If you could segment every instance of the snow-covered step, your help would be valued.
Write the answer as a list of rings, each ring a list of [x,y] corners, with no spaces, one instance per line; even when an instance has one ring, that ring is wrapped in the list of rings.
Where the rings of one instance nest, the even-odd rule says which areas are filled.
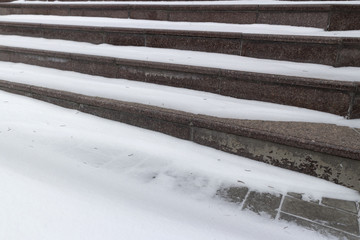
[[[31,3],[23,2],[6,4],[6,3],[1,4],[0,9],[0,15],[17,14],[29,14],[52,15],[75,16],[88,16],[141,19],[175,21],[206,22],[214,22],[244,24],[270,24],[315,27],[327,30],[353,30],[360,29],[360,1],[348,2],[327,2],[324,4],[310,2],[302,3],[293,3],[254,1],[249,2],[243,1],[229,1],[227,2],[182,2],[138,3],[134,2],[130,3],[115,3],[97,2],[71,3],[51,2]]]
[[[18,62],[102,76],[135,80],[205,91],[238,98],[265,101],[308,108],[354,118],[360,118],[359,83],[360,68],[353,67],[335,68],[324,65],[299,63],[251,58],[231,55],[180,50],[106,45],[106,44],[97,45],[86,43],[15,36],[0,36],[0,57],[2,61]]]
[[[40,240],[53,239],[55,235],[59,239],[122,239],[124,235],[129,240],[168,239],[170,235],[180,239],[218,239],[237,240],[241,239],[256,240],[304,240],[355,239],[359,238],[358,205],[360,197],[358,192],[326,181],[247,159],[162,134],[95,117],[73,110],[66,109],[24,97],[0,91],[0,147],[1,151],[0,166],[0,188],[7,193],[0,200],[2,210],[0,220],[7,229],[1,233],[3,239],[35,239]],[[316,231],[301,228],[294,223],[312,228]]]
[[[108,79],[91,79],[95,77],[78,74],[15,64],[11,66],[13,74],[8,69],[10,63],[2,63],[5,74],[1,75],[0,89],[10,92],[28,96],[69,108],[75,109],[98,116],[163,133],[235,154],[311,175],[344,185],[359,191],[358,176],[360,169],[360,120],[352,120],[348,122],[332,115],[313,111],[250,101],[242,101],[199,92],[160,87],[147,84],[133,84],[124,80]],[[218,110],[207,107],[201,110],[195,108],[203,101],[208,101],[213,104],[220,106]],[[231,109],[225,109],[227,101],[237,114],[231,115]],[[136,95],[143,95],[142,99],[134,99]],[[126,88],[134,94],[126,93]],[[56,76],[54,80],[50,80],[51,76]],[[271,113],[272,108],[277,112]],[[172,91],[175,95],[171,99]],[[309,120],[304,120],[307,115]],[[183,109],[180,105],[186,105]],[[228,114],[223,114],[228,110]],[[84,89],[80,90],[83,85]]]
[[[8,15],[0,17],[0,34],[6,34],[69,40],[96,43],[105,43],[119,45],[142,46],[213,52],[260,58],[292,61],[324,64],[338,67],[343,66],[360,66],[360,30],[347,32],[348,31],[326,32],[322,29],[260,24],[246,25],[211,23],[194,23],[139,20],[103,18],[51,16],[23,15]]]
[[[238,99],[211,93],[181,88],[172,87],[149,83],[116,78],[109,78],[89,75],[73,72],[18,63],[4,62],[0,62],[0,79],[6,80],[15,83],[26,84],[40,87],[60,90],[89,96],[107,98],[126,102],[130,102],[152,106],[166,108],[200,115],[204,115],[222,118],[272,121],[291,122],[305,122],[333,124],[353,128],[360,128],[360,119],[355,119],[349,120],[339,116],[327,113],[302,108],[250,100]]]

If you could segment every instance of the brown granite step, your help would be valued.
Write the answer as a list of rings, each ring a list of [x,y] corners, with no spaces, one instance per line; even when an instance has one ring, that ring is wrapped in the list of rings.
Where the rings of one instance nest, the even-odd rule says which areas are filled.
[[[266,59],[283,60],[300,62],[324,64],[338,67],[345,66],[353,66],[360,67],[360,38],[323,37],[309,36],[258,34],[215,32],[174,30],[151,29],[103,27],[81,26],[68,26],[52,24],[0,22],[0,34],[26,36],[69,40],[94,43],[96,44],[105,43],[116,45],[123,45],[140,46],[189,50],[212,52],[229,54]]]
[[[246,24],[253,24],[255,23],[315,27],[330,30],[351,30],[360,29],[360,5],[309,4],[275,5],[268,4],[264,5],[216,5],[215,1],[213,5],[180,5],[162,4],[158,5],[142,4],[131,5],[131,4],[58,4],[54,3],[50,4],[21,4],[13,3],[9,4],[3,3],[0,6],[0,15],[17,14],[32,14],[51,15],[74,16],[89,16],[138,19],[173,21],[212,22]]]
[[[360,167],[360,129],[355,129],[333,125],[317,123],[285,122],[256,121],[233,119],[227,119],[195,114],[151,106],[77,94],[0,80],[0,89],[6,91],[31,97],[69,108],[75,109],[98,116],[140,127],[161,132],[173,136],[260,161],[284,168],[300,172],[328,180],[360,191],[360,179],[359,175]]]
[[[359,83],[307,78],[231,70],[194,66],[164,63],[88,55],[67,53],[51,51],[0,46],[0,61],[16,62],[89,74],[114,78],[122,78],[190,89],[205,91],[243,99],[257,100],[301,107],[332,113],[350,118],[360,118],[360,92]]]

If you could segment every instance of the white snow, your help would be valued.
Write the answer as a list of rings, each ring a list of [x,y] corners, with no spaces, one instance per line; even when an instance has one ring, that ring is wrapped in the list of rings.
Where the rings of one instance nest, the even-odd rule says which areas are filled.
[[[242,185],[237,181],[242,181],[252,189],[282,193],[289,190],[303,193],[316,199],[322,196],[339,197],[350,200],[359,200],[359,195],[354,191],[319,179],[274,167],[157,133],[102,119],[72,110],[65,109],[35,100],[0,91],[0,186],[1,192],[0,239],[77,239],[134,239],[138,240],[145,239],[220,239],[255,240],[326,239],[317,233],[311,232],[288,223],[257,216],[248,212],[240,211],[239,207],[228,204],[213,197],[219,186]]]
[[[360,128],[360,119],[347,120],[340,116],[306,109],[277,104],[255,101],[238,99],[205,92],[190,90],[122,79],[115,79],[89,75],[72,72],[16,63],[4,62],[0,62],[0,79],[8,81],[61,90],[91,96],[96,96],[130,102],[140,103],[165,108],[179,110],[196,114],[201,114],[225,118],[230,118],[256,120],[283,121],[310,122],[328,123],[351,127]]]
[[[301,63],[253,58],[224,54],[190,51],[170,49],[142,47],[124,46],[115,46],[107,44],[103,44],[97,45],[88,43],[62,40],[57,40],[9,35],[0,35],[0,45],[5,46],[44,50],[93,55],[137,60],[158,62],[206,67],[235,70],[249,72],[257,72],[271,74],[293,76],[324,79],[329,80],[351,81],[360,82],[360,67],[342,67],[336,68],[329,66],[317,64]]]
[[[0,20],[2,22],[29,23],[48,24],[55,24],[67,26],[85,26],[108,27],[124,28],[147,29],[156,29],[193,31],[242,33],[261,34],[288,35],[317,36],[338,37],[360,37],[360,30],[346,31],[327,31],[317,28],[280,25],[254,24],[237,24],[198,22],[181,22],[159,21],[147,20],[125,19],[94,17],[61,16],[43,15],[1,15]]]

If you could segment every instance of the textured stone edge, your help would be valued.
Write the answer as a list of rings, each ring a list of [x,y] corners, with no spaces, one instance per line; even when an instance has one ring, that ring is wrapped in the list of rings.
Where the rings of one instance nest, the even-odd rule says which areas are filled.
[[[2,8],[7,8],[9,13],[14,12],[21,14],[25,11],[29,14],[36,14],[36,9],[49,9],[50,7],[58,9],[62,8],[62,12],[57,13],[54,9],[51,14],[67,15],[71,15],[72,11],[81,9],[83,15],[93,16],[93,9],[100,10],[95,16],[103,16],[107,10],[116,11],[122,11],[127,14],[121,16],[121,17],[130,18],[134,12],[141,12],[141,17],[136,18],[156,20],[173,20],[170,15],[174,13],[178,15],[185,14],[181,19],[186,19],[186,14],[197,14],[198,21],[205,21],[235,23],[272,23],[271,19],[266,17],[261,19],[268,19],[268,22],[259,21],[259,16],[268,14],[277,15],[279,19],[284,18],[284,13],[289,16],[285,16],[286,20],[282,20],[283,24],[301,26],[305,23],[314,22],[308,27],[318,27],[329,30],[350,30],[359,29],[358,25],[351,22],[345,25],[351,29],[343,29],[330,17],[333,12],[345,11],[346,12],[356,12],[359,10],[351,6],[343,6],[334,8],[334,5],[325,4],[309,5],[304,4],[298,5],[268,5],[264,6],[260,5],[231,5],[227,6],[217,5],[204,6],[200,5],[186,6],[182,6],[160,5],[156,6],[143,4],[144,5],[131,5],[127,4],[119,5],[90,5],[86,6],[73,4],[68,6],[52,4],[52,6],[39,4],[10,4],[2,3]],[[225,15],[227,14],[232,15],[234,12],[237,17],[239,12],[254,15],[249,18],[245,18],[239,22],[239,18],[233,16],[225,18],[214,18],[209,20],[209,16],[214,13]],[[309,21],[303,18],[291,17],[292,14],[298,15],[303,12],[308,19],[310,14],[317,19],[317,14],[327,14],[326,21],[319,22],[315,21]],[[204,20],[199,19],[199,9],[204,14],[208,14]],[[347,18],[341,16],[341,21],[347,21]],[[31,13],[29,9],[35,9]],[[142,14],[147,11],[150,14]],[[116,15],[110,17],[120,17]],[[292,23],[290,19],[294,19]],[[86,14],[87,11],[91,13]]]
[[[351,118],[355,118],[360,116],[354,115],[352,109],[359,109],[360,101],[352,101],[358,88],[359,83],[351,82],[335,81],[268,74],[245,72],[221,69],[174,64],[143,61],[79,54],[74,54],[51,51],[0,46],[1,58],[2,61],[18,62],[63,70],[73,71],[100,76],[149,82],[159,84],[210,92],[242,99],[256,100],[301,107],[327,112]]]
[[[75,109],[101,117],[160,132],[176,137],[194,142],[270,164],[325,179],[360,191],[360,187],[357,180],[360,169],[360,154],[355,151],[353,156],[359,160],[335,156],[328,154],[337,153],[336,149],[326,148],[327,154],[305,149],[301,148],[301,138],[290,142],[288,136],[278,136],[274,138],[271,132],[265,133],[255,129],[250,129],[238,126],[234,134],[234,125],[226,120],[213,117],[198,115],[156,107],[88,96],[22,84],[0,81],[0,89],[13,93],[23,95],[65,107]],[[314,148],[320,151],[326,149],[318,143],[309,143],[308,148]],[[343,153],[350,154],[347,148]]]
[[[96,44],[104,43],[116,45],[126,45],[165,48],[173,48],[178,49],[222,53],[250,57],[311,63],[324,64],[338,67],[347,66],[360,66],[360,61],[346,61],[348,54],[354,59],[360,58],[360,52],[356,56],[356,51],[347,52],[342,49],[343,41],[347,42],[347,38],[274,35],[260,34],[232,33],[193,31],[150,29],[102,27],[76,26],[49,24],[23,23],[0,22],[0,29],[2,34],[18,35],[77,41],[88,42]],[[351,48],[360,48],[360,42],[352,41]],[[268,48],[274,49],[270,52]],[[341,54],[341,58],[337,57]]]

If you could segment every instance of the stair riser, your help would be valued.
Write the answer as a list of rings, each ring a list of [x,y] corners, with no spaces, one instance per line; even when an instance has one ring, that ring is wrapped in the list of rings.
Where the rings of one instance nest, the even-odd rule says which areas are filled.
[[[142,46],[151,47],[201,51],[230,54],[258,58],[324,64],[338,67],[345,66],[353,66],[360,67],[360,40],[355,39],[343,38],[308,37],[300,36],[283,36],[246,34],[224,33],[212,33],[164,30],[126,29],[109,29],[98,27],[74,27],[57,25],[23,24],[0,23],[0,34],[11,35],[17,35],[55,39],[60,39],[94,43],[96,44],[105,43],[116,45]],[[351,45],[346,41],[351,41]]]
[[[132,104],[123,102],[80,95],[25,85],[0,81],[0,89],[10,92],[35,98],[61,106],[78,110],[105,118],[160,132],[238,155],[243,156],[277,166],[314,176],[352,188],[356,190],[360,190],[358,173],[360,169],[360,157],[358,152],[351,156],[358,160],[328,154],[333,153],[348,156],[350,152],[345,149],[340,151],[324,146],[308,143],[307,150],[303,148],[307,143],[282,137],[278,137],[249,129],[233,129],[231,124],[222,123],[220,119],[205,117],[182,112],[170,111],[155,107],[150,107],[139,104]],[[312,149],[329,152],[327,154],[317,152]]]
[[[360,29],[360,6],[306,5],[249,5],[243,6],[239,5],[225,6],[220,5],[210,6],[192,5],[194,6],[144,5],[44,5],[1,4],[0,15],[17,14],[32,14],[51,15],[74,16],[90,16],[155,20],[176,21],[211,22],[249,24],[259,23],[260,24],[272,24],[297,26],[314,27],[330,30],[353,30]]]
[[[359,98],[360,94],[356,85],[352,83],[320,80],[264,74],[254,73],[190,66],[128,60],[86,55],[79,55],[56,52],[11,48],[0,48],[0,60],[4,61],[17,62],[64,70],[74,71],[92,75],[96,75],[114,78],[122,78],[159,84],[205,91],[238,98],[264,101],[307,108],[336,114],[353,118],[360,118],[359,107],[360,102],[353,100]]]

